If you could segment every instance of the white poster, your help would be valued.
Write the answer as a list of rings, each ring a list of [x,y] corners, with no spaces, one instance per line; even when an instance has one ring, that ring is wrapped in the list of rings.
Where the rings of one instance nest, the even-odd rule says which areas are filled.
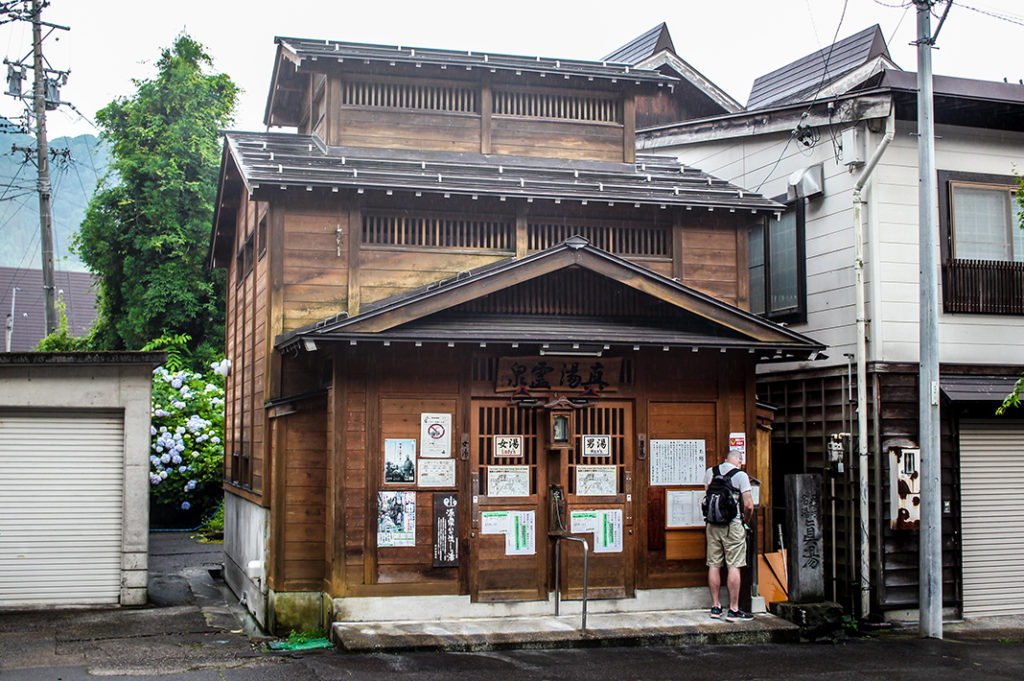
[[[481,511],[480,534],[506,534],[508,530],[510,511]]]
[[[384,462],[385,460],[384,483],[390,483],[415,484],[416,462],[416,439],[393,439],[389,438],[385,440]]]
[[[510,511],[508,521],[508,529],[505,535],[506,539],[505,555],[534,555],[536,542],[535,511]]]
[[[701,508],[701,503],[705,491],[681,490],[666,490],[666,527],[671,528],[696,527],[704,525],[703,514]]]
[[[623,514],[620,509],[573,510],[570,514],[570,533],[575,534],[592,534],[591,544],[595,553],[613,553],[622,551]]]
[[[447,458],[445,459],[418,459],[418,486],[422,488],[429,487],[455,487],[455,459]]]
[[[523,436],[519,435],[492,435],[493,455],[494,458],[522,458],[524,449]]]
[[[670,440],[651,440],[649,459],[651,485],[702,485],[706,466],[706,456],[705,441],[701,439],[672,439]]]
[[[377,547],[408,547],[415,546],[416,513],[416,493],[411,491],[379,491],[378,496],[378,514]]]
[[[585,457],[607,457],[611,455],[611,437],[608,435],[583,435],[581,442],[582,447],[581,454]]]
[[[614,465],[577,465],[576,470],[576,494],[587,496],[613,496],[617,494],[618,467]]]
[[[487,496],[525,497],[530,495],[529,465],[513,465],[511,466],[487,466]]]
[[[421,413],[420,417],[421,429],[420,445],[421,451],[420,456],[427,458],[445,458],[451,456],[451,433],[452,415],[447,413]]]
[[[598,513],[595,509],[585,511],[572,511],[570,514],[570,533],[575,534],[586,534],[593,533],[596,529],[598,525]]]
[[[598,512],[597,526],[594,533],[594,553],[612,553],[623,552],[623,538],[622,534],[623,528],[623,514],[621,509],[603,509]]]
[[[482,511],[481,515],[480,530],[481,534],[501,534],[505,536],[505,555],[534,555],[536,551],[535,511]]]

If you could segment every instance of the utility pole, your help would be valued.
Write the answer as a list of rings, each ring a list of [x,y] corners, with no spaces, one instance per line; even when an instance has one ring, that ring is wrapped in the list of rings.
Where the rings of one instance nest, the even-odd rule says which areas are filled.
[[[919,547],[919,630],[922,637],[942,639],[941,445],[940,440],[938,315],[938,207],[934,136],[934,114],[932,64],[932,50],[945,15],[932,35],[929,15],[936,0],[914,0],[917,10],[917,46],[919,201],[920,310],[919,439],[921,458],[921,509]]]
[[[6,3],[4,8],[11,20],[28,20],[32,25],[32,67],[34,79],[30,112],[35,121],[37,178],[37,190],[39,202],[40,230],[45,329],[47,336],[57,330],[58,322],[55,305],[54,262],[54,245],[51,202],[52,192],[49,170],[49,152],[46,127],[46,111],[58,108],[61,103],[59,95],[59,85],[66,80],[67,73],[49,68],[43,55],[42,42],[55,30],[70,30],[66,27],[42,21],[42,11],[49,3],[45,0],[23,0],[20,10],[13,9],[20,3]],[[28,98],[21,92],[21,82],[26,66],[27,56],[16,62],[4,60],[8,67],[8,94],[24,101]],[[43,25],[50,29],[44,37],[42,30]]]
[[[41,0],[32,0],[33,69],[34,73],[33,108],[36,125],[36,150],[38,175],[37,186],[39,200],[41,253],[42,257],[42,272],[44,295],[44,314],[46,335],[54,333],[58,326],[55,306],[54,253],[52,224],[51,191],[48,157],[48,145],[46,129],[46,92],[47,80],[43,65],[41,20],[42,6]]]

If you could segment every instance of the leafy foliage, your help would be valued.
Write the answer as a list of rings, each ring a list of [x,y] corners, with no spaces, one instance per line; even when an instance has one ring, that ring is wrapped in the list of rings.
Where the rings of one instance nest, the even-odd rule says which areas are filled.
[[[201,44],[182,34],[171,48],[162,50],[155,79],[134,82],[138,90],[133,96],[116,100],[97,113],[103,141],[110,147],[112,169],[91,201],[75,244],[83,261],[100,280],[100,310],[95,335],[97,349],[136,349],[165,334],[189,336],[193,367],[207,366],[222,351],[224,272],[205,268],[219,160],[218,130],[230,123],[239,90],[227,75],[204,72],[213,63]]]
[[[1020,407],[1022,398],[1024,395],[1024,374],[1017,381],[1011,393],[1006,396],[1003,402],[996,411],[997,416],[1003,414],[1007,409]],[[1018,209],[1017,213],[1018,221],[1018,227],[1024,230],[1024,176],[1017,175],[1018,188],[1016,198]]]
[[[224,378],[226,362],[213,363],[213,371],[206,375],[186,370],[172,372],[163,367],[154,370],[151,424],[150,490],[151,524],[156,526],[184,528],[197,525],[199,521],[214,512],[223,498],[222,488],[224,417]]]
[[[187,334],[176,334],[166,333],[144,345],[140,350],[145,351],[165,351],[168,355],[163,367],[172,372],[178,372],[184,369],[190,358],[190,352],[187,345],[192,338]]]
[[[92,339],[91,335],[76,337],[70,334],[67,312],[67,306],[63,298],[58,298],[56,305],[59,321],[58,329],[41,340],[36,347],[36,351],[43,352],[67,352],[86,351],[92,348]]]

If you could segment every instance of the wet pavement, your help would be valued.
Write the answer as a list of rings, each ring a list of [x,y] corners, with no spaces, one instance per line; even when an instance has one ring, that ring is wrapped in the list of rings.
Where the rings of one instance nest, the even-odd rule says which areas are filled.
[[[15,612],[0,613],[0,681],[84,681],[88,679],[171,681],[332,681],[336,680],[441,681],[530,681],[636,679],[645,681],[763,679],[854,681],[878,679],[936,681],[1024,679],[1024,618],[990,618],[946,625],[946,641],[917,639],[910,627],[871,636],[825,643],[751,644],[716,645],[691,641],[669,646],[656,638],[625,641],[610,639],[591,639],[588,648],[491,650],[475,652],[422,652],[355,654],[335,650],[283,653],[266,651],[265,640],[253,629],[246,630],[247,617],[219,578],[222,546],[198,544],[186,533],[151,534],[150,605],[141,608]]]

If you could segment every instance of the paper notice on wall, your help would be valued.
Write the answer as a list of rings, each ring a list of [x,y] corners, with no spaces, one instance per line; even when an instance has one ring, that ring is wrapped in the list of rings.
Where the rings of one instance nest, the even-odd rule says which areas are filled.
[[[572,511],[570,514],[570,532],[573,534],[592,534],[596,529],[598,525],[598,512],[595,510],[588,510],[584,511]]]
[[[530,495],[530,467],[526,465],[513,465],[509,466],[487,466],[487,496],[525,497]]]
[[[733,432],[729,434],[729,452],[737,455],[742,463],[746,464],[746,441],[745,432]]]
[[[578,510],[570,512],[570,533],[575,534],[586,534],[591,535],[589,539],[594,553],[613,553],[622,551],[622,509],[596,509],[594,510]]]
[[[706,466],[706,448],[704,439],[667,439],[663,440],[651,440],[649,459],[650,485],[702,485]]]
[[[510,511],[481,511],[480,528],[480,534],[506,534],[509,526],[509,519]]]
[[[509,516],[505,547],[506,555],[534,555],[536,543],[535,511],[512,511]]]
[[[583,496],[613,496],[617,495],[618,467],[614,465],[577,465],[576,470],[576,494]]]
[[[451,456],[451,433],[452,415],[448,413],[420,413],[421,428],[420,445],[420,456],[426,458],[443,458]]]
[[[594,553],[614,553],[623,551],[622,539],[623,519],[622,509],[603,509],[598,512],[597,525],[594,534]]]
[[[698,527],[704,524],[701,502],[704,495],[704,491],[680,490],[666,490],[666,528]]]
[[[445,459],[418,459],[418,486],[422,488],[429,487],[455,487],[456,482],[455,469],[455,459],[449,458]]]
[[[406,547],[415,546],[416,516],[416,493],[400,491],[380,491],[378,495],[378,514],[377,543],[378,547]]]

